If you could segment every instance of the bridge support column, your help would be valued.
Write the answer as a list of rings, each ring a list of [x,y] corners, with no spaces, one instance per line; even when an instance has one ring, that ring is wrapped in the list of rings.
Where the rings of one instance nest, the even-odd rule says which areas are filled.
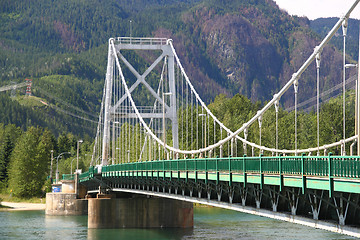
[[[324,191],[322,191],[319,201],[318,203],[318,197],[316,191],[316,189],[314,194],[309,194],[309,200],[310,202],[313,215],[313,219],[315,220],[319,220],[319,216],[321,208],[322,200]]]
[[[240,187],[240,194],[242,205],[242,206],[246,206],[246,205],[247,194],[248,192],[245,186],[244,187]]]
[[[167,228],[171,227],[186,228],[193,227],[193,204],[187,202],[162,198],[156,198],[137,197],[133,198],[126,198],[100,199],[96,198],[88,200],[88,228]]]
[[[223,188],[220,184],[220,186],[217,186],[216,189],[218,200],[219,201],[221,201],[222,191],[223,193]]]
[[[339,221],[339,225],[345,225],[345,223],[348,211],[350,201],[351,197],[351,194],[348,195],[348,199],[344,198],[342,192],[339,197],[339,204],[337,204],[337,201],[335,197],[333,198],[334,200],[334,202]],[[346,205],[344,207],[344,199],[346,203],[345,203]]]
[[[291,190],[293,191],[287,191],[287,196],[290,206],[291,211],[291,215],[296,215],[298,204],[299,198],[300,190],[299,188],[299,193],[297,194],[296,194],[294,189]]]
[[[277,212],[279,200],[280,194],[276,192],[276,188],[274,187],[273,189],[269,189],[269,193],[272,206],[272,210],[273,212]]]
[[[261,206],[262,194],[263,194],[262,190],[263,191],[262,189],[254,188],[254,195],[255,199],[256,207],[257,208],[259,209]]]
[[[228,186],[227,189],[229,199],[229,203],[232,204],[233,202],[235,192],[235,188],[232,186]]]
[[[46,207],[45,214],[48,215],[64,215],[62,216],[71,215],[85,215],[87,214],[88,206],[88,201],[84,199],[77,199],[75,193],[47,193],[46,196]]]

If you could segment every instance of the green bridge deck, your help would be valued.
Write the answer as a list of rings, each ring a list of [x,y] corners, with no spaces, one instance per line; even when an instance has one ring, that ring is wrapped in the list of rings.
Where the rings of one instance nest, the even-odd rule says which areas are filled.
[[[215,181],[217,185],[220,181],[226,182],[230,185],[233,183],[249,183],[260,184],[261,188],[265,185],[273,185],[283,187],[295,187],[302,188],[304,193],[306,188],[322,190],[328,190],[331,196],[332,191],[352,193],[360,193],[360,157],[356,156],[312,156],[251,157],[206,158],[167,160],[161,160],[140,162],[136,162],[104,166],[101,169],[101,174],[103,178],[123,177],[130,178],[136,177],[180,179],[188,180],[189,179],[195,180]],[[80,182],[85,182],[90,180],[98,173],[98,168],[90,167],[89,171],[85,172],[80,175]]]

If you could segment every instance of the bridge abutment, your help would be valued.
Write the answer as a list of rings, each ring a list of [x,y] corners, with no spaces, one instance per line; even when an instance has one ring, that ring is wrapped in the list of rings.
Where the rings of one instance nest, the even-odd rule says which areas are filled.
[[[61,193],[47,193],[46,196],[46,209],[45,211],[46,215],[86,215],[88,211],[88,203],[87,199],[77,199],[76,194],[74,193],[63,193],[59,192]]]
[[[149,198],[137,196],[130,198],[94,198],[88,199],[88,228],[186,228],[193,227],[193,203],[176,200],[152,197]]]

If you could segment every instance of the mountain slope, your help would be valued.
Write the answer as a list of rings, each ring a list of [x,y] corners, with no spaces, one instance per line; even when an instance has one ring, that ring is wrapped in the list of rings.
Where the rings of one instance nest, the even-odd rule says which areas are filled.
[[[234,1],[198,0],[171,1],[155,0],[128,0],[124,1],[112,0],[66,0],[62,1],[46,0],[2,0],[0,4],[0,86],[15,81],[19,82],[28,77],[33,78],[35,95],[56,106],[57,122],[79,115],[80,119],[85,117],[95,121],[101,99],[106,66],[107,42],[110,37],[130,36],[130,19],[132,36],[141,37],[162,37],[173,38],[176,50],[192,82],[204,100],[209,104],[220,92],[230,96],[240,93],[254,101],[260,100],[267,101],[284,85],[310,55],[316,45],[320,43],[324,31],[323,27],[316,27],[308,19],[289,16],[270,0],[238,0]],[[325,91],[341,81],[342,54],[334,45],[325,48],[322,54],[321,75],[321,91]],[[299,102],[315,95],[316,69],[314,64],[305,72],[299,81]],[[294,95],[290,92],[282,98],[281,104],[286,107],[293,105]],[[32,124],[53,127],[34,118]],[[68,130],[80,134],[85,133],[73,126]],[[135,62],[142,63],[141,57],[134,54]],[[0,120],[7,123],[7,112]],[[82,109],[80,113],[69,106]],[[58,126],[55,131],[59,132],[62,127]],[[36,111],[28,106],[28,111]],[[2,96],[10,101],[8,95]],[[319,30],[314,32],[311,28]]]
[[[347,54],[349,54],[356,62],[358,59],[359,29],[360,20],[354,19],[349,19],[348,23],[348,27],[346,41]],[[311,29],[318,33],[321,37],[325,37],[326,35],[340,18],[320,18],[310,21],[310,25]],[[340,28],[337,33],[335,37],[330,42],[339,49],[342,50],[343,48],[343,35],[342,28]]]

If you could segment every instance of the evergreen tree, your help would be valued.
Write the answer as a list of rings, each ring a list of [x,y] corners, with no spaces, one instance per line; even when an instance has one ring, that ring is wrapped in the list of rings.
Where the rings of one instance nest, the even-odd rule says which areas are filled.
[[[53,147],[51,134],[47,130],[43,132],[41,128],[31,127],[21,138],[16,145],[10,159],[9,180],[9,187],[16,196],[25,198],[39,195],[47,175],[49,159],[50,159],[49,155],[50,151]]]
[[[15,144],[17,140],[21,134],[21,130],[14,125],[7,125],[6,127],[2,127],[2,131],[1,131],[3,135],[0,147],[0,182],[1,182],[5,183],[8,179],[8,167],[10,159],[10,157],[15,146]]]

